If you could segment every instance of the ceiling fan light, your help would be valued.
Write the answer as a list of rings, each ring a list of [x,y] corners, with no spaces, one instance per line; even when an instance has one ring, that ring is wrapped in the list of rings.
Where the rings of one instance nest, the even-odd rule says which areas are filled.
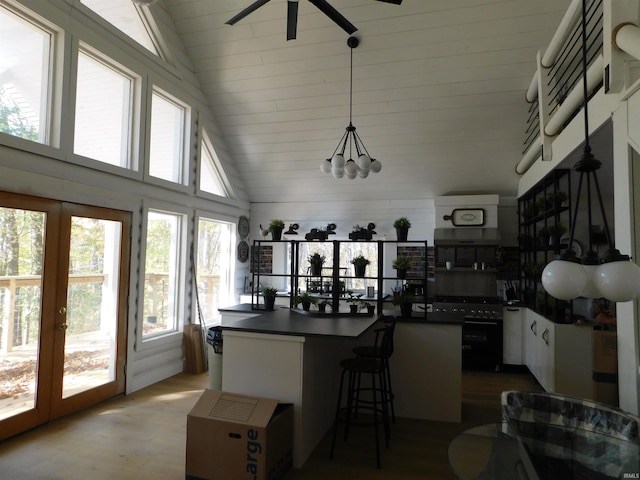
[[[553,260],[544,269],[542,275],[542,283],[545,290],[553,297],[562,300],[570,300],[578,297],[583,291],[587,283],[587,277],[586,272],[581,264],[565,260]]]
[[[625,302],[635,299],[640,293],[640,266],[629,260],[620,260],[601,264],[596,270],[594,282],[602,297],[615,302]]]
[[[382,163],[375,159],[372,159],[370,168],[373,173],[378,173],[380,172],[382,168]]]

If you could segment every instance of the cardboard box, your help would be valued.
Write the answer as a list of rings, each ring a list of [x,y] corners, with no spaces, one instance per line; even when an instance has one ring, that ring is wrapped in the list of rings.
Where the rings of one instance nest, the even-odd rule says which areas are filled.
[[[186,480],[280,480],[291,467],[293,462],[293,404],[280,404],[277,400],[254,397],[206,389],[187,417],[186,467]]]

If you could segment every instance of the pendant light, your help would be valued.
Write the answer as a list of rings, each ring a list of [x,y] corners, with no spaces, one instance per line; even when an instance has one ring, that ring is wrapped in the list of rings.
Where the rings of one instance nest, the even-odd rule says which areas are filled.
[[[341,178],[345,176],[350,179],[354,179],[357,177],[366,178],[370,172],[377,173],[381,171],[382,165],[379,161],[370,157],[352,122],[353,72],[353,49],[359,45],[359,40],[355,37],[349,37],[347,44],[351,50],[350,83],[350,97],[349,124],[346,129],[332,156],[321,163],[320,170],[324,173],[332,173],[335,178]],[[345,154],[347,143],[349,146],[349,159],[345,160]],[[354,147],[357,160],[353,160],[352,155]]]
[[[588,111],[587,59],[587,13],[586,0],[582,0],[582,56],[583,78],[585,141],[582,157],[574,166],[574,170],[580,174],[574,211],[572,215],[570,234],[568,243],[569,248],[546,266],[542,274],[542,285],[551,296],[561,300],[570,300],[578,297],[593,298],[603,297],[611,301],[620,302],[634,300],[640,293],[640,267],[630,260],[630,256],[621,254],[614,246],[610,233],[600,189],[596,173],[602,164],[592,154],[589,140]],[[586,178],[587,211],[589,231],[589,249],[584,257],[578,258],[572,248],[583,183]],[[591,204],[592,194],[592,182],[597,197],[608,247],[608,251],[602,260],[594,250],[591,235],[592,229],[592,208]]]

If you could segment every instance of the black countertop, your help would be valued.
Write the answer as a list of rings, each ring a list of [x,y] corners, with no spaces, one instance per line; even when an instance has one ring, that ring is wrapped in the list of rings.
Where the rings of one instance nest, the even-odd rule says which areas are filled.
[[[357,338],[383,317],[375,315],[351,315],[337,316],[292,309],[285,307],[277,308],[271,311],[252,310],[250,305],[243,304],[219,310],[221,311],[254,313],[258,315],[242,319],[223,318],[221,326],[223,330],[230,330],[260,333],[288,335]]]

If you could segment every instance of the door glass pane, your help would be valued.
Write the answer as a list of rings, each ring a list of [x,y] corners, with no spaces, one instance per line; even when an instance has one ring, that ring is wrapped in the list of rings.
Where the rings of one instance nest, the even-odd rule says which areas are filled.
[[[37,363],[38,359],[43,258],[43,249],[46,217],[45,213],[7,208],[0,208],[0,419],[8,418],[21,412],[35,408]]]
[[[64,371],[63,378],[63,399],[67,397],[115,380],[118,297],[118,277],[120,258],[121,225],[119,222],[74,216],[71,220],[71,237],[69,257],[69,273],[68,280]]]

